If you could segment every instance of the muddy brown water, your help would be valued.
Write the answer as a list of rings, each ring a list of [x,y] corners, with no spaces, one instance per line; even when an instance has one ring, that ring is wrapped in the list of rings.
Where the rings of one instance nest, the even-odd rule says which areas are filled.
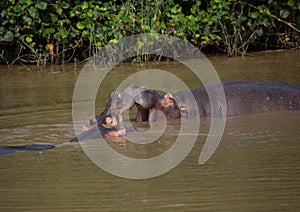
[[[151,179],[137,180],[121,178],[110,174],[97,167],[82,150],[80,144],[66,142],[75,136],[72,120],[72,112],[71,108],[73,89],[81,67],[75,68],[74,64],[47,67],[38,72],[34,66],[13,66],[10,71],[6,66],[0,66],[0,145],[23,145],[35,143],[48,143],[60,146],[52,150],[31,152],[21,152],[0,156],[0,211],[7,211],[175,211],[298,211],[300,206],[300,158],[299,154],[300,140],[300,112],[286,112],[255,114],[229,118],[220,145],[210,160],[203,165],[198,165],[198,158],[205,140],[209,124],[205,120],[201,125],[201,129],[195,146],[183,162],[166,174]],[[280,51],[255,53],[243,58],[209,57],[222,81],[233,80],[260,81],[279,80],[300,85],[300,51]],[[115,88],[120,80],[136,71],[151,67],[171,70],[176,73],[192,87],[197,87],[199,82],[184,72],[179,64],[172,62],[164,62],[159,64],[148,64],[143,67],[131,64],[124,64],[115,68],[114,78],[108,78],[99,92],[96,107],[99,113],[105,104],[105,99]],[[118,142],[109,144],[121,153],[139,157],[146,157],[171,145],[173,137],[167,135],[150,148],[133,148],[130,143]],[[143,128],[145,124],[137,125]]]

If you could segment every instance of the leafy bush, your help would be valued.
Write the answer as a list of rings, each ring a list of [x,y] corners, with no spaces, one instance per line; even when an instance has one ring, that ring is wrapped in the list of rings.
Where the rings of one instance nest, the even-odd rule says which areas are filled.
[[[215,47],[229,55],[240,55],[246,53],[249,48],[261,49],[266,48],[293,48],[299,46],[300,19],[299,14],[300,6],[297,0],[280,1],[276,0],[252,1],[231,0],[227,1],[215,0],[207,1],[199,0],[189,1],[167,0],[138,0],[120,1],[116,0],[104,1],[92,0],[88,1],[52,0],[0,0],[2,10],[0,16],[0,61],[11,64],[18,62],[33,62],[38,64],[72,62],[76,60],[83,60],[88,58],[106,44],[118,42],[120,38],[130,35],[141,33],[154,32],[176,36],[188,40],[200,48],[210,49]]]

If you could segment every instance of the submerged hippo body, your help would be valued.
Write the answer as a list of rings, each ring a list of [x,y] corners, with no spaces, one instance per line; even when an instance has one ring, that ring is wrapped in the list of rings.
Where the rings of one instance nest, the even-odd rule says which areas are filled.
[[[300,87],[282,82],[253,82],[233,81],[222,83],[223,86],[226,100],[226,109],[227,107],[226,115],[229,116],[266,112],[270,112],[288,110],[300,110]],[[200,116],[204,117],[211,116],[211,104],[217,104],[214,100],[210,101],[205,88],[192,89],[191,92],[195,98],[199,110]],[[179,106],[179,108],[187,108],[187,113],[189,113],[188,104],[190,100],[185,98],[186,91],[182,91],[174,94],[175,101]],[[209,85],[212,86],[219,86],[217,85]]]
[[[254,82],[232,81],[222,83],[226,99],[226,116],[232,116],[246,114],[265,112],[270,112],[288,110],[300,110],[300,87],[283,82]],[[114,108],[109,105],[105,108],[111,108],[110,112],[121,119],[123,112],[129,110],[134,104],[138,108],[136,121],[149,121],[149,117],[153,121],[159,120],[161,118],[154,115],[150,116],[153,110],[159,110],[163,112],[168,120],[177,119],[183,116],[193,116],[193,112],[195,108],[191,107],[192,100],[187,92],[191,92],[195,99],[197,104],[197,110],[199,111],[200,117],[209,117],[212,115],[211,110],[211,104],[218,104],[217,99],[210,100],[205,87],[196,88],[189,91],[182,91],[172,94],[175,102],[174,107],[168,108],[161,107],[158,103],[163,97],[153,90],[148,90],[135,86],[131,86],[129,90],[134,90],[132,97],[128,99],[128,93],[118,92],[118,98],[115,97]],[[212,90],[221,86],[221,84],[208,85]],[[223,110],[225,108],[219,108],[219,110]]]
[[[39,151],[51,149],[56,148],[56,146],[51,144],[29,144],[29,145],[11,146],[0,146],[0,155],[11,154],[11,153],[20,152],[35,151]]]

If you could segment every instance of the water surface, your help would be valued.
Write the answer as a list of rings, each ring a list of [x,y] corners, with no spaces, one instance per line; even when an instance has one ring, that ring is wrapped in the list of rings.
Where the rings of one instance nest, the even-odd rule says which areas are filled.
[[[197,161],[209,128],[209,121],[203,121],[196,145],[186,159],[178,166],[162,176],[144,180],[132,180],[120,178],[107,173],[96,166],[84,153],[79,144],[66,142],[75,136],[73,127],[71,106],[73,89],[81,67],[70,64],[63,66],[46,67],[41,71],[37,71],[34,66],[13,66],[10,71],[6,66],[0,66],[0,145],[23,145],[35,143],[48,143],[60,146],[52,150],[31,152],[22,152],[0,156],[0,211],[139,211],[143,210],[170,211],[297,211],[300,206],[300,167],[299,147],[300,137],[300,112],[287,112],[256,114],[229,118],[219,147],[210,160],[204,165],[198,165]],[[254,53],[245,58],[209,57],[222,81],[231,80],[264,81],[269,80],[280,80],[300,85],[300,76],[299,51],[272,52]],[[181,65],[173,62],[163,62],[159,64],[147,64],[143,66],[131,64],[124,64],[115,68],[116,74],[109,76],[99,91],[96,107],[98,113],[103,110],[106,98],[124,78],[137,71],[147,68],[167,69],[177,74],[192,87],[200,86],[200,82],[186,72]],[[173,141],[171,128],[169,134],[148,148],[134,147],[129,143],[119,142],[109,144],[115,149],[122,153],[138,157],[146,157],[169,148]],[[143,128],[145,124],[137,125]]]

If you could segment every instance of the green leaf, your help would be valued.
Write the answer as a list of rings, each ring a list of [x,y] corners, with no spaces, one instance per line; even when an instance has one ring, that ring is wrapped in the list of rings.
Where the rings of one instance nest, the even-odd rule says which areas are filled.
[[[292,0],[288,0],[287,4],[291,7],[295,6],[294,5],[294,1]]]
[[[32,18],[35,19],[39,19],[39,14],[37,10],[37,9],[32,6],[31,7],[29,10],[29,13]]]
[[[141,26],[143,30],[148,31],[150,30],[150,26],[149,25],[145,25],[145,24]]]
[[[282,9],[281,11],[280,9],[280,14],[281,18],[287,18],[289,15],[289,11],[284,9]]]
[[[31,43],[32,42],[32,38],[30,37],[26,37],[26,41],[27,43]]]
[[[104,12],[105,11],[108,9],[104,7],[100,7],[102,8],[99,8],[99,10]]]
[[[76,14],[73,10],[69,12],[70,16],[70,17],[74,17]]]
[[[89,7],[88,2],[84,1],[82,5],[82,8],[83,10],[88,8]]]
[[[64,9],[68,9],[70,6],[71,5],[67,2],[63,1],[62,4],[62,6]]]
[[[102,42],[98,41],[96,44],[96,45],[99,49],[102,45]]]
[[[90,34],[89,33],[87,30],[84,30],[82,33],[83,36],[86,37]]]
[[[79,19],[85,19],[87,17],[86,13],[81,13],[79,17],[81,18]]]
[[[181,12],[181,8],[177,3],[175,6],[171,8],[171,12],[175,14],[177,14]]]
[[[16,20],[14,19],[10,19],[9,22],[10,24],[14,25],[16,22]]]
[[[6,28],[2,26],[0,28],[0,35],[4,34],[6,32]]]
[[[35,5],[38,9],[42,10],[46,10],[47,6],[47,3],[43,1],[38,1]]]
[[[1,35],[0,37],[0,41],[9,42],[13,41],[14,37],[14,36],[13,32],[9,31],[6,31],[3,37]]]
[[[81,30],[85,28],[85,22],[77,22],[76,27],[77,25],[77,28]]]
[[[7,24],[9,21],[7,20],[3,20],[5,21],[2,21],[1,25],[3,25],[3,26]]]
[[[118,43],[118,40],[116,39],[112,39],[108,42],[113,43]]]
[[[263,19],[263,21],[261,23],[262,25],[268,28],[270,25],[270,21],[269,23],[268,19]]]
[[[264,6],[260,5],[257,7],[260,13],[263,13],[264,11]]]
[[[64,27],[60,27],[59,30],[59,34],[63,39],[68,37],[68,32]]]
[[[76,37],[76,33],[71,31],[69,34],[72,38]]]
[[[260,15],[259,14],[256,10],[256,12],[253,12],[249,14],[250,17],[254,19],[258,19],[256,18]]]
[[[32,22],[32,19],[29,17],[25,15],[25,16],[22,17],[24,21],[24,22],[28,23]]]
[[[61,15],[63,11],[64,10],[60,7],[58,8],[57,8],[56,12],[57,10],[57,14]]]
[[[46,28],[42,30],[42,33],[43,37],[46,37],[54,33],[55,31],[55,29],[53,28]]]
[[[64,22],[69,25],[71,24],[71,21],[69,19],[65,19]]]
[[[29,6],[30,5],[33,3],[31,0],[19,0],[19,2],[20,4]]]
[[[262,28],[258,28],[260,29],[256,30],[256,33],[260,38],[263,34],[264,33]]]
[[[143,41],[138,40],[137,43],[138,49],[142,48],[145,44]]]
[[[58,19],[57,15],[51,13],[50,16],[51,21],[52,23],[56,23],[58,20]]]
[[[20,13],[22,10],[22,6],[21,5],[17,5],[13,7],[14,12],[16,13]]]
[[[90,9],[87,13],[87,16],[91,18],[91,17],[95,16],[93,14],[93,10]]]

